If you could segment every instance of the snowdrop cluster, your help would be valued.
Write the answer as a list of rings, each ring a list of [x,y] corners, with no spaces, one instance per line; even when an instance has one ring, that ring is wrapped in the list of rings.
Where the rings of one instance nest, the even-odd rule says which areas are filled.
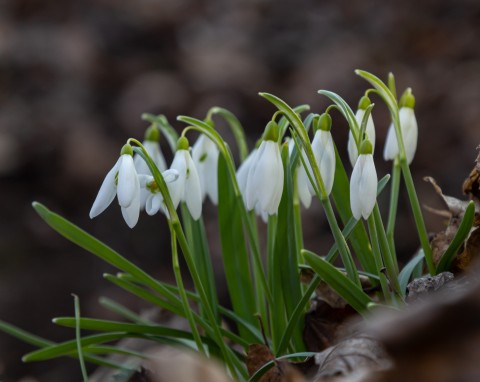
[[[215,206],[218,202],[218,188],[217,169],[220,152],[216,144],[206,134],[201,134],[191,149],[185,136],[181,136],[169,170],[159,146],[159,129],[153,126],[147,130],[143,146],[165,180],[175,210],[181,202],[185,203],[193,219],[199,219],[202,213],[202,204],[207,196]],[[163,197],[148,166],[141,156],[133,156],[132,148],[127,144],[122,149],[120,157],[104,179],[90,213],[91,219],[103,212],[111,203],[116,195],[124,218],[129,227],[134,227],[138,221],[141,209],[151,216],[159,212],[169,215]],[[269,216],[277,214],[284,187],[284,166],[281,155],[279,129],[276,122],[270,121],[267,125],[261,140],[239,167],[236,174],[238,186],[242,194],[245,206],[249,210],[253,210],[266,222]],[[313,141],[299,145],[301,159],[296,171],[295,182],[298,197],[305,208],[309,208],[313,195],[328,197],[332,190],[335,178],[336,160],[335,146],[331,132],[332,120],[328,112],[313,118]],[[357,219],[367,219],[376,204],[377,176],[373,159],[375,144],[375,126],[370,112],[363,132],[356,142],[350,129],[347,148],[349,159],[353,169],[350,181],[350,201],[352,214]],[[413,108],[416,101],[408,88],[401,100],[399,115],[400,126],[408,164],[412,161],[416,148],[418,129]],[[398,157],[400,152],[393,123],[389,129],[384,150],[384,160],[392,160]],[[355,116],[359,129],[371,102],[369,97],[365,96],[360,101]],[[305,150],[304,144],[310,145],[323,187],[319,183]],[[289,154],[292,155],[295,143],[292,138],[289,143]]]

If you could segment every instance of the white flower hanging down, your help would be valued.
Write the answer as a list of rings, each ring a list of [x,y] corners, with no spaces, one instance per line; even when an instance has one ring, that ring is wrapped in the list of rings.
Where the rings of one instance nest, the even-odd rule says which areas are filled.
[[[416,151],[418,138],[418,127],[414,111],[415,99],[409,87],[405,92],[400,101],[399,117],[400,123],[400,127],[404,144],[407,163],[410,164],[414,157]],[[394,160],[399,154],[399,148],[396,134],[394,126],[392,122],[389,128],[384,149],[384,160]]]
[[[177,146],[177,150],[170,168],[178,172],[178,179],[171,183],[167,184],[174,207],[177,208],[180,202],[184,201],[193,219],[197,220],[200,218],[202,211],[202,194],[200,182],[196,167],[189,151],[189,145],[188,141],[185,137],[181,137],[178,141]]]
[[[361,143],[360,154],[354,166],[350,181],[350,201],[352,213],[355,219],[359,220],[362,216],[365,220],[369,217],[374,207],[376,202],[377,186],[378,180],[372,153],[373,148],[371,143],[367,139]]]
[[[358,151],[352,131],[350,129],[349,133],[348,144],[348,153],[351,165],[354,166],[358,157]],[[358,109],[355,115],[355,118],[360,128],[365,112],[366,108],[371,104],[370,100],[367,96],[363,96],[359,102]],[[367,124],[365,130],[366,136],[372,144],[374,153],[375,148],[375,144],[376,136],[374,124],[372,114],[370,114],[367,120]],[[360,136],[360,140],[364,139]]]
[[[148,154],[160,172],[164,172],[167,168],[165,160],[160,148],[159,142],[160,134],[158,128],[155,126],[150,126],[146,131],[143,145]],[[134,163],[137,173],[149,176],[153,175],[152,174],[147,164],[140,155],[136,154],[134,156]],[[143,211],[145,207],[146,200],[150,193],[143,187],[141,187],[140,192],[140,207]]]
[[[208,195],[213,204],[218,205],[218,162],[219,150],[216,144],[209,138],[202,133],[192,148],[192,158],[195,164],[199,177],[202,194],[202,200],[204,200],[206,195]]]
[[[95,200],[89,214],[90,218],[94,218],[103,212],[111,203],[116,195],[125,221],[130,228],[134,227],[138,221],[140,209],[140,185],[138,176],[134,164],[132,155],[133,153],[132,147],[128,144],[123,146],[119,158],[113,167],[107,174],[102,184]]]
[[[309,181],[303,166],[300,162],[295,171],[296,182],[296,186],[299,199],[304,207],[308,209],[311,205],[312,197],[308,187]],[[289,147],[289,156],[291,156],[295,146],[295,142],[293,138],[288,141]]]
[[[252,167],[252,165],[255,161],[255,157],[258,150],[257,148],[254,148],[241,164],[237,170],[236,174],[237,180],[238,185],[244,201],[245,205],[247,205],[246,199],[247,191],[247,185],[248,175]]]
[[[252,158],[253,161],[248,172],[246,187],[246,206],[248,210],[254,209],[264,217],[263,213],[270,215],[277,214],[283,190],[284,180],[284,171],[280,151],[280,147],[277,141],[278,137],[278,125],[272,121],[267,124],[264,135],[264,139],[260,145],[257,152]]]
[[[148,175],[140,176],[140,184],[141,192],[144,192],[146,196],[145,199],[145,210],[147,214],[152,215],[156,214],[159,210],[166,211],[166,207],[164,203],[164,199],[159,189],[157,184],[152,176]],[[162,173],[163,178],[170,192],[170,183],[175,182],[179,178],[179,174],[177,170],[169,169]]]
[[[336,161],[335,154],[335,150],[331,133],[331,127],[332,123],[330,115],[326,113],[323,113],[314,124],[315,134],[311,144],[312,150],[324,184],[325,190],[327,195],[330,195],[333,187],[335,172]],[[305,167],[302,166],[298,177],[298,181],[307,182],[309,191],[311,195],[315,195],[315,191],[310,181],[306,172]],[[313,170],[304,151],[302,150],[303,158],[307,166],[310,175],[314,180]]]

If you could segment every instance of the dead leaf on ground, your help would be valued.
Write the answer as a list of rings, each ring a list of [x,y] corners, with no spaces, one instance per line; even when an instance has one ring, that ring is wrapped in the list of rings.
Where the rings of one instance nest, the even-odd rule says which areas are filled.
[[[259,379],[259,382],[302,382],[305,380],[302,374],[298,371],[287,361],[276,361],[274,365]],[[249,346],[247,354],[247,367],[249,375],[251,376],[265,364],[270,361],[273,361],[275,358],[270,349],[265,344],[253,344]]]
[[[475,161],[475,165],[470,173],[468,178],[464,181],[463,188],[463,192],[467,195],[472,199],[478,202],[480,201],[480,151]],[[476,150],[480,149],[479,145]]]

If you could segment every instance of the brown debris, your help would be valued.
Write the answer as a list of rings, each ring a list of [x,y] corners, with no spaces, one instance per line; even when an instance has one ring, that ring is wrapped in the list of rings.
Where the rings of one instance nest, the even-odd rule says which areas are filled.
[[[414,280],[407,285],[407,302],[421,301],[427,297],[431,296],[432,292],[436,292],[440,290],[448,283],[454,280],[454,275],[449,272],[443,272],[435,276],[425,276]]]
[[[259,382],[300,382],[304,381],[303,376],[290,364],[286,361],[276,361],[273,367],[270,368],[259,380]],[[270,349],[265,344],[253,344],[249,346],[247,354],[247,367],[249,375],[251,376],[265,364],[270,361],[274,360],[275,358]]]
[[[468,178],[464,181],[463,188],[463,192],[467,195],[472,199],[476,200],[476,202],[480,202],[480,152],[476,159],[474,167],[470,173]],[[480,146],[478,146],[476,150],[480,150]]]

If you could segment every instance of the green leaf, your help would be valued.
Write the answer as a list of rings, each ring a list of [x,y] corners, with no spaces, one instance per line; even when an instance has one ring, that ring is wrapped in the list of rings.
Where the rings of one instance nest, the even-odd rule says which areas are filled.
[[[398,278],[400,286],[401,292],[402,290],[403,295],[405,295],[407,285],[413,273],[413,272],[416,268],[424,259],[424,255],[423,250],[420,250],[418,254],[415,256],[407,263],[399,274]]]
[[[84,357],[80,341],[81,339],[81,334],[79,322],[80,320],[80,304],[79,299],[77,295],[73,295],[74,299],[75,314],[74,323],[76,337],[76,341],[78,358],[80,363],[82,375],[84,382],[88,382],[89,380],[88,375],[85,364]]]
[[[357,311],[362,314],[368,310],[368,304],[374,301],[353,282],[335,267],[324,259],[312,252],[305,250],[303,252],[307,262],[317,274],[349,304]]]
[[[156,280],[144,271],[103,243],[66,219],[51,211],[43,205],[37,202],[31,204],[43,220],[52,228],[67,239],[95,255],[110,264],[125,272],[133,275],[140,280],[146,285],[163,295],[173,304],[179,305],[177,297],[165,288]]]
[[[436,270],[437,274],[449,270],[458,251],[462,245],[468,237],[474,221],[475,213],[475,205],[473,201],[470,201],[464,213],[464,215],[457,231],[452,241],[447,249],[441,258]]]
[[[398,109],[396,99],[390,90],[379,78],[372,74],[368,72],[361,70],[355,70],[355,73],[366,80],[377,90],[378,94],[384,101],[387,105],[390,111]]]
[[[240,317],[251,325],[257,328],[258,324],[254,316],[255,300],[248,254],[240,210],[242,201],[235,194],[231,178],[224,157],[220,155],[218,161],[218,223],[226,281],[234,312]],[[249,332],[242,327],[239,327],[240,334],[246,338],[253,341],[254,339]]]
[[[137,314],[131,310],[113,300],[106,297],[100,297],[99,301],[100,305],[126,319],[136,323],[145,324],[149,324],[149,321],[141,317]]]

